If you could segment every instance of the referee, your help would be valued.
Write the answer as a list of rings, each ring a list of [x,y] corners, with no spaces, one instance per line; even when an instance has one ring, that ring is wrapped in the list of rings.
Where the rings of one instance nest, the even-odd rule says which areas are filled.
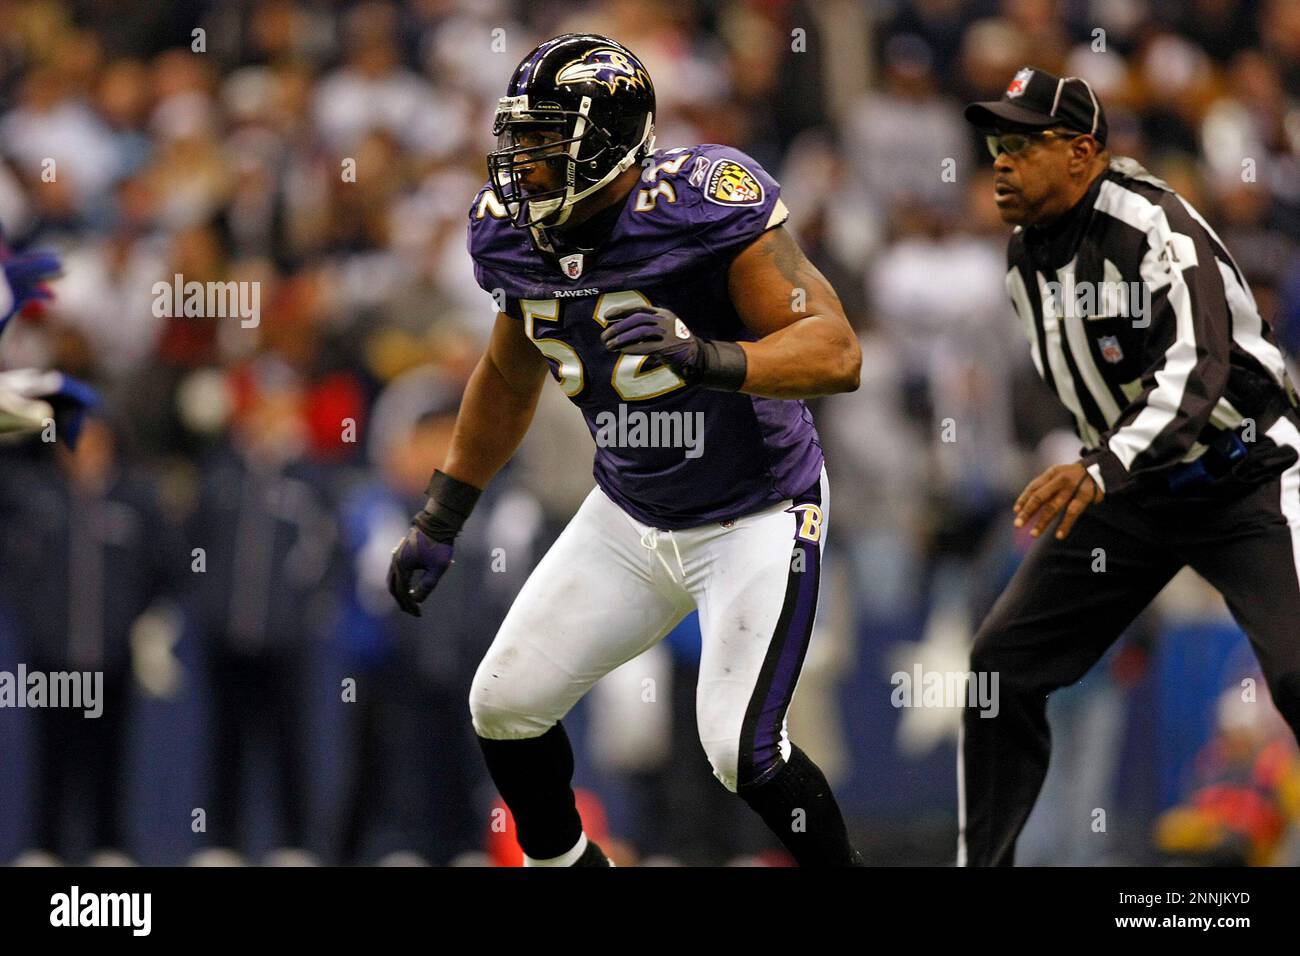
[[[1088,83],[1027,67],[1018,71],[1000,100],[967,106],[966,119],[985,133],[995,169],[994,199],[1003,221],[1017,226],[1009,242],[1007,284],[1039,374],[1073,416],[1082,445],[1079,461],[1050,468],[1029,483],[1014,504],[1015,526],[1027,526],[1037,540],[975,637],[970,670],[999,674],[1000,707],[991,719],[972,707],[965,710],[958,759],[959,865],[1012,865],[1016,840],[1039,793],[1050,759],[1047,694],[1079,680],[1176,573],[1188,564],[1220,591],[1258,656],[1276,706],[1295,733],[1300,729],[1300,416],[1281,352],[1238,267],[1208,224],[1186,201],[1132,160],[1108,155],[1106,115]]]

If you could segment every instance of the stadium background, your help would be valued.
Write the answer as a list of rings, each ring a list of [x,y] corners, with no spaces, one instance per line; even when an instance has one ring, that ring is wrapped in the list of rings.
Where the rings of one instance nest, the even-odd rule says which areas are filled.
[[[3,367],[55,367],[93,381],[107,401],[74,457],[42,446],[0,452],[0,665],[103,669],[114,719],[47,722],[36,711],[0,710],[0,860],[30,859],[37,846],[77,862],[107,841],[143,864],[181,863],[206,846],[234,846],[254,861],[295,859],[272,849],[296,847],[325,862],[482,861],[494,798],[471,737],[464,691],[512,595],[590,487],[591,438],[558,389],[549,386],[522,454],[494,483],[457,547],[460,561],[416,621],[399,616],[383,588],[387,559],[448,439],[458,397],[492,322],[492,300],[475,286],[464,245],[466,210],[483,177],[492,108],[521,54],[551,34],[588,30],[615,36],[643,57],[657,85],[660,147],[722,141],[747,151],[781,182],[793,231],[836,287],[863,342],[862,389],[814,403],[832,482],[831,531],[819,627],[790,720],[793,734],[829,775],[870,863],[950,863],[956,841],[955,710],[894,707],[895,672],[963,669],[969,636],[1027,545],[1009,525],[1012,498],[1046,463],[1073,458],[1078,444],[1036,377],[1002,285],[1006,229],[994,215],[987,154],[960,116],[965,101],[995,97],[1023,63],[1092,81],[1110,115],[1112,152],[1137,157],[1196,204],[1225,239],[1291,356],[1300,345],[1300,7],[1292,0],[1013,0],[613,2],[145,2],[37,0],[0,5],[0,222],[12,247],[59,249],[66,271],[44,316],[16,320],[0,346]],[[1057,747],[1048,786],[1020,847],[1024,863],[1300,862],[1300,786],[1294,744],[1268,702],[1246,642],[1212,591],[1184,574],[1089,677],[1051,701]],[[662,648],[613,675],[569,719],[589,821],[625,861],[778,861],[761,823],[713,780],[693,733],[694,631],[689,620]],[[184,280],[259,282],[262,319],[155,317],[152,285]],[[57,766],[62,808],[33,796],[38,766]],[[96,793],[121,806],[120,834],[98,813]],[[1260,699],[1243,701],[1242,681],[1255,679]]]

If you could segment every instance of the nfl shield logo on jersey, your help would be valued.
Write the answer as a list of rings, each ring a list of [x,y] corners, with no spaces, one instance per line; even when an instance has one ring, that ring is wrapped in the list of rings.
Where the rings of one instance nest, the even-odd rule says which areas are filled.
[[[1025,91],[1033,72],[1031,68],[1023,68],[1016,73],[1006,91],[1006,97],[1012,99],[1021,96]]]
[[[1114,364],[1119,363],[1124,356],[1117,337],[1112,335],[1099,337],[1097,341],[1103,358],[1108,362]]]
[[[583,254],[579,253],[563,257],[560,261],[564,274],[571,279],[576,279],[582,274],[583,268]]]

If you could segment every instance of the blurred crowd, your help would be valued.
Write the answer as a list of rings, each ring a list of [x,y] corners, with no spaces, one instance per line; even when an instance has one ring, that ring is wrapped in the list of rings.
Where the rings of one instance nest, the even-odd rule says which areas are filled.
[[[22,785],[0,785],[0,858],[32,849],[75,861],[96,850],[172,864],[204,849],[262,859],[272,847],[332,862],[480,862],[499,832],[464,700],[470,677],[521,581],[590,488],[591,436],[558,389],[548,387],[524,450],[493,485],[458,542],[458,566],[416,619],[400,616],[385,590],[387,560],[448,444],[459,397],[493,323],[493,300],[475,285],[464,242],[468,205],[484,179],[492,110],[519,58],[543,38],[571,30],[611,34],[644,59],[657,87],[660,147],[725,142],[748,152],[781,182],[793,232],[841,295],[864,346],[862,389],[814,403],[835,500],[822,621],[790,724],[837,786],[871,859],[946,862],[955,841],[954,713],[901,713],[888,707],[889,673],[915,662],[961,670],[970,636],[1026,546],[1007,520],[1014,495],[1047,463],[1075,458],[1079,443],[1034,373],[1003,284],[1006,232],[992,203],[991,164],[960,111],[966,101],[996,98],[1023,64],[1088,79],[1108,110],[1111,153],[1135,157],[1179,190],[1221,234],[1290,355],[1300,350],[1300,8],[1296,0],[697,0],[693,2],[512,0],[20,0],[0,3],[0,222],[10,246],[58,250],[65,272],[43,317],[15,320],[0,347],[0,367],[58,368],[94,384],[106,399],[74,454],[38,443],[0,450],[0,664],[104,670],[111,717],[90,730],[54,713],[0,714],[1,762]],[[1148,860],[1181,847],[1161,812],[1195,795],[1195,755],[1152,774],[1131,774],[1134,723],[1184,659],[1186,635],[1216,628],[1227,635],[1202,700],[1206,713],[1247,673],[1233,651],[1244,641],[1200,582],[1185,579],[1080,687],[1061,693],[1056,720],[1091,756],[1054,765],[1038,841],[1048,849],[1081,823],[1065,803],[1087,785],[1086,807],[1131,804],[1143,824],[1079,846],[1073,861]],[[580,782],[627,857],[706,863],[755,859],[770,843],[712,779],[688,729],[696,636],[689,622],[637,668],[660,675],[666,707],[651,721],[608,688],[580,707]],[[259,283],[260,321],[164,314],[154,287],[186,281]],[[1263,719],[1231,737],[1237,762],[1268,752],[1270,781],[1298,773],[1286,733]],[[1252,863],[1298,853],[1296,795],[1272,787],[1269,840],[1240,851]],[[1192,750],[1243,722],[1226,704],[1222,727],[1207,717]]]

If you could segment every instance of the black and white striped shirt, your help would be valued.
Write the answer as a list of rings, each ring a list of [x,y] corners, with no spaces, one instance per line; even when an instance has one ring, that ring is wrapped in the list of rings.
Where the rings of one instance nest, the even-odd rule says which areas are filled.
[[[1085,448],[1083,463],[1107,493],[1121,490],[1138,478],[1203,454],[1214,430],[1239,428],[1251,418],[1262,432],[1295,397],[1282,354],[1241,273],[1216,234],[1190,204],[1130,158],[1116,158],[1069,214],[1047,227],[1017,228],[1009,243],[1007,288],[1028,335],[1035,367],[1072,415]]]

